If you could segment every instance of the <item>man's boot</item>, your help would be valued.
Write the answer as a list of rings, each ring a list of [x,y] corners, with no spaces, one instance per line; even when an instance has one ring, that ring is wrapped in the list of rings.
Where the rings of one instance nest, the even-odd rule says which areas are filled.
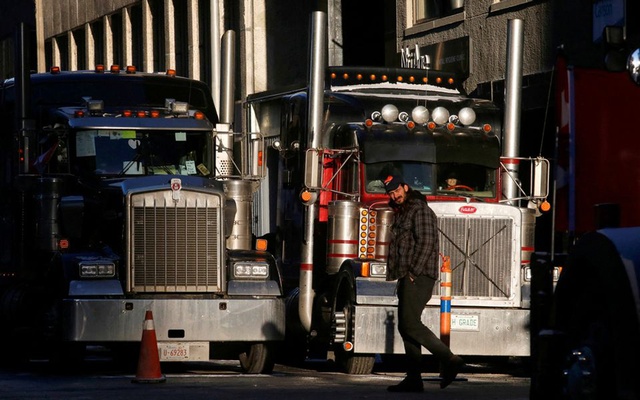
[[[424,391],[422,379],[420,375],[411,374],[410,376],[409,374],[398,384],[387,387],[388,392],[422,392]]]

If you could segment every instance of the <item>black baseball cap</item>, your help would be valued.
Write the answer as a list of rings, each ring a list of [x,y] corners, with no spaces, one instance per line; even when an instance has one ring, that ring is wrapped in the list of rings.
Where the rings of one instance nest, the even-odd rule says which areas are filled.
[[[388,175],[383,181],[385,188],[385,189],[387,193],[392,191],[396,189],[401,185],[405,183],[399,178],[395,176],[391,175]]]

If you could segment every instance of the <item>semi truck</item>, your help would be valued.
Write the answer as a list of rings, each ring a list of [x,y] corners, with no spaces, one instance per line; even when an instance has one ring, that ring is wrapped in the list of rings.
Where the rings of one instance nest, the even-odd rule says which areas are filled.
[[[426,69],[345,67],[326,67],[326,14],[316,11],[312,17],[312,40],[309,79],[307,87],[251,94],[245,102],[247,130],[263,135],[268,148],[265,158],[267,171],[256,196],[255,235],[268,238],[282,271],[287,300],[287,345],[280,355],[294,361],[309,357],[334,357],[344,371],[354,374],[371,373],[376,359],[405,352],[397,328],[396,281],[386,281],[386,261],[393,215],[382,181],[389,174],[399,175],[408,185],[424,194],[437,215],[441,258],[451,267],[451,325],[440,329],[450,336],[451,351],[459,355],[524,356],[530,355],[529,332],[531,255],[534,251],[535,219],[547,205],[549,162],[543,158],[518,156],[519,64],[517,55],[522,49],[522,20],[510,27],[511,48],[507,107],[504,111],[489,101],[466,96],[454,74]],[[440,324],[440,284],[423,312],[422,321],[437,331]],[[459,184],[449,189],[444,180],[455,173]]]
[[[279,268],[263,241],[254,239],[250,230],[252,194],[261,178],[260,158],[262,138],[233,132],[233,121],[226,117],[219,120],[209,87],[202,82],[177,76],[175,72],[141,74],[134,67],[106,69],[99,64],[93,71],[62,71],[54,67],[48,73],[28,74],[5,80],[0,87],[1,144],[0,275],[0,322],[4,360],[44,356],[54,360],[78,359],[89,345],[105,346],[118,355],[140,343],[146,311],[152,311],[161,361],[187,361],[237,357],[246,373],[266,373],[274,367],[273,349],[285,336],[283,288]]]

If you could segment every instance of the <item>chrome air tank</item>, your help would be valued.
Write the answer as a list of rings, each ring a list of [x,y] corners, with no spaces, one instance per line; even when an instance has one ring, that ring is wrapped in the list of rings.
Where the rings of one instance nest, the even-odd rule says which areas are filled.
[[[252,197],[255,186],[254,182],[245,180],[229,180],[222,182],[226,196],[234,200],[236,204],[236,211],[231,232],[227,239],[226,244],[227,248],[237,250],[250,250],[252,247],[252,233],[251,229],[252,213]]]
[[[327,260],[327,273],[332,274],[338,272],[344,260],[358,257],[358,240],[360,203],[352,201],[342,200],[330,202],[328,208]]]
[[[393,209],[384,207],[386,208],[375,209],[374,213],[375,221],[375,251],[374,255],[375,259],[385,261],[387,260],[389,248],[389,244],[391,239],[391,228],[393,221]]]

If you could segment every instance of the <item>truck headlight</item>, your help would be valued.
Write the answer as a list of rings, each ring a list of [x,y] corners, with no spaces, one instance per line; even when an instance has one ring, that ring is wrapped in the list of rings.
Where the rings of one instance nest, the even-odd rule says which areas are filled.
[[[265,279],[269,277],[269,266],[267,263],[245,262],[241,262],[233,265],[232,269],[233,273],[233,277],[237,279]]]
[[[387,265],[388,264],[384,263],[371,262],[370,269],[372,278],[373,277],[380,277],[378,276],[386,277],[386,273]]]
[[[115,276],[115,264],[111,262],[81,262],[79,265],[79,274],[81,278],[110,278]]]
[[[386,272],[387,264],[379,262],[373,262],[366,261],[361,264],[361,277],[386,277]]]

